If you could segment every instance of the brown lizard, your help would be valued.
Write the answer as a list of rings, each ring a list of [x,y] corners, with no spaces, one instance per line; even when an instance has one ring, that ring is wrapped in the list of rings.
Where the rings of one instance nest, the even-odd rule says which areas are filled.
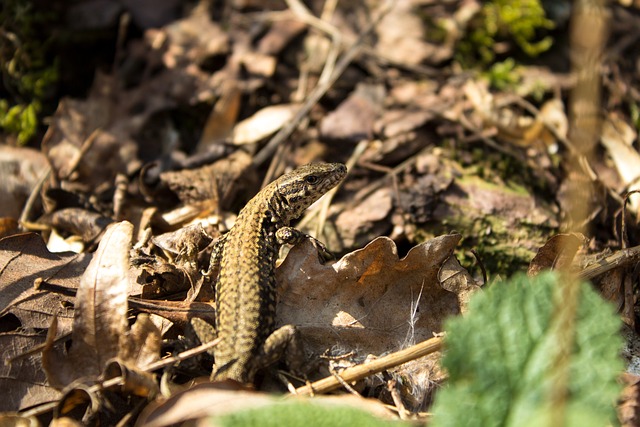
[[[296,328],[288,324],[275,331],[276,299],[275,266],[281,244],[295,244],[307,236],[289,226],[290,222],[298,217],[314,202],[344,179],[347,169],[342,163],[317,163],[303,166],[278,178],[263,189],[240,211],[235,224],[219,243],[211,258],[210,271],[220,268],[215,288],[217,337],[222,340],[214,349],[215,366],[211,376],[212,380],[232,379],[244,383],[253,383],[256,372],[278,360],[285,351],[301,352],[295,343]]]

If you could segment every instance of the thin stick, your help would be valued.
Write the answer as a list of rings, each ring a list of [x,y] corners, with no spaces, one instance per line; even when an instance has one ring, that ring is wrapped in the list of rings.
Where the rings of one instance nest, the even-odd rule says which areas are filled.
[[[340,373],[341,379],[348,383],[354,381],[356,381],[410,361],[441,350],[443,341],[443,337],[434,337],[418,344],[369,362],[346,369]],[[296,394],[306,396],[314,394],[326,393],[340,387],[341,383],[333,376],[331,376],[296,389]]]

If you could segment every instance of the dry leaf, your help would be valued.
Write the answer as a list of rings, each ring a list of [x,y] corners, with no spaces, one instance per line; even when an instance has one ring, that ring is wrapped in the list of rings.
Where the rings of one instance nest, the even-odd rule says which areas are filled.
[[[559,234],[551,238],[540,248],[535,256],[530,263],[527,274],[530,276],[538,275],[541,271],[551,269],[562,269],[570,266],[578,250],[585,237],[574,234]]]
[[[385,96],[385,91],[384,86],[377,84],[369,84],[359,83],[353,93],[332,112],[327,115],[322,121],[320,128],[321,135],[325,138],[336,139],[343,139],[355,142],[365,139],[372,139],[374,124],[378,118],[382,111],[382,107]]]
[[[41,223],[53,226],[58,230],[70,233],[81,238],[84,243],[94,242],[105,229],[108,225],[112,223],[112,219],[86,209],[76,208],[66,208],[57,210],[50,215],[45,217],[40,220]]]
[[[631,145],[637,140],[637,134],[635,130],[623,120],[612,114],[603,123],[601,141],[614,163],[615,167],[619,174],[623,184],[628,191],[636,190],[640,190],[640,185],[637,180],[640,176],[640,155],[636,149]],[[632,210],[637,214],[640,210],[640,194],[633,194],[629,199]]]
[[[385,15],[376,28],[378,39],[375,49],[379,54],[401,64],[417,65],[425,61],[436,63],[450,58],[453,52],[449,47],[432,44],[426,42],[425,26],[421,18],[414,8],[413,1],[402,0],[394,3],[394,7]]]
[[[346,351],[355,350],[362,358],[370,354],[379,355],[425,340],[442,331],[442,322],[448,316],[459,314],[469,291],[478,288],[469,277],[466,286],[461,281],[449,291],[442,287],[439,278],[441,267],[452,255],[461,235],[445,235],[423,243],[411,249],[405,258],[399,259],[395,243],[389,238],[379,237],[362,249],[354,251],[331,265],[320,265],[314,246],[309,242],[295,246],[277,270],[279,289],[278,323],[293,324],[300,329],[307,348],[317,355],[333,347]]]
[[[49,168],[48,163],[43,154],[33,149],[20,147],[13,147],[5,145],[0,145],[0,188],[0,199],[2,202],[0,205],[0,217],[10,217],[16,219],[20,217],[23,207],[36,183]]]
[[[618,419],[623,427],[631,427],[639,425],[640,421],[640,376],[624,373],[621,377],[621,381],[626,385],[620,397],[620,401],[617,408],[618,415]]]
[[[4,238],[0,242],[0,317],[11,313],[18,319],[20,328],[27,330],[48,328],[54,315],[58,317],[61,335],[70,332],[73,314],[73,298],[58,293],[46,292],[37,289],[34,285],[35,279],[44,279],[48,283],[74,294],[82,274],[91,259],[91,254],[52,253],[47,250],[41,236],[33,233],[27,233]],[[12,330],[5,325],[2,325],[4,330]]]
[[[76,298],[72,337],[73,344],[66,359],[57,352],[47,351],[43,354],[45,368],[49,382],[57,388],[62,388],[81,377],[96,378],[101,374],[108,361],[119,354],[121,345],[126,346],[128,337],[127,306],[129,255],[133,230],[133,226],[127,221],[110,225],[101,241],[99,247],[81,279]]]
[[[282,104],[280,105],[274,105],[263,108],[250,117],[237,124],[233,131],[232,142],[239,145],[253,143],[257,142],[265,138],[274,133],[291,120],[300,107],[298,104]]]
[[[344,210],[336,219],[336,226],[339,231],[340,237],[345,247],[350,248],[363,244],[384,233],[389,226],[386,222],[382,222],[389,214],[393,206],[392,189],[384,187],[374,192],[357,205],[351,209]]]
[[[306,24],[297,19],[285,19],[281,20],[277,20],[272,23],[270,28],[264,36],[260,40],[257,46],[258,51],[264,54],[276,56],[299,34],[307,28]]]
[[[39,345],[44,344],[45,336],[41,333],[20,331],[0,334],[0,345],[3,362],[0,366],[0,390],[2,390],[2,399],[0,399],[0,412],[15,411],[23,409],[43,403],[59,399],[60,393],[48,384],[42,365],[42,359],[40,353],[36,353],[14,360],[9,364],[9,360],[21,355]]]

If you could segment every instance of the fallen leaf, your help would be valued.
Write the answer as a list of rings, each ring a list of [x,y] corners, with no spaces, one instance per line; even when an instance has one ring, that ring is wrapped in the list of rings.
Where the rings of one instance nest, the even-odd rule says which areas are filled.
[[[450,291],[442,287],[439,278],[440,271],[445,261],[451,257],[461,235],[445,235],[425,242],[411,249],[404,258],[399,259],[395,243],[389,238],[379,237],[362,249],[354,251],[332,264],[324,265],[319,263],[315,247],[309,241],[293,247],[277,272],[279,287],[278,321],[282,324],[294,324],[300,329],[308,350],[320,355],[333,346],[356,351],[362,358],[369,354],[380,355],[431,338],[434,333],[441,332],[444,318],[462,312],[461,295],[468,290],[478,288],[473,282]]]
[[[549,239],[539,250],[531,262],[528,269],[527,274],[531,276],[538,275],[542,270],[557,269],[561,269],[570,267],[577,251],[584,240],[584,236],[581,237],[575,234],[558,234]]]
[[[0,387],[3,397],[0,401],[0,412],[16,411],[54,400],[60,397],[60,393],[47,382],[46,374],[42,366],[42,359],[40,353],[29,354],[28,356],[21,356],[35,347],[44,343],[45,335],[41,333],[18,331],[0,333],[0,345],[3,362],[0,366]],[[11,360],[19,355],[19,359]]]
[[[403,0],[394,3],[393,8],[387,13],[376,27],[377,41],[375,49],[379,54],[401,64],[417,65],[425,61],[436,63],[450,58],[454,51],[449,47],[426,43],[425,25],[419,15],[414,8],[415,2]]]
[[[43,154],[33,149],[21,147],[13,147],[2,144],[0,147],[0,183],[0,199],[2,202],[0,205],[0,217],[10,217],[16,219],[20,217],[23,207],[35,186],[38,181],[49,168],[46,158]]]
[[[637,183],[640,176],[640,153],[631,145],[637,140],[637,132],[625,121],[612,114],[603,122],[601,139],[602,143],[612,160],[625,188],[629,191],[636,190],[640,190],[640,184]],[[633,211],[637,214],[640,210],[640,194],[634,194],[629,197],[630,204]]]
[[[620,401],[617,407],[618,415],[618,419],[623,427],[632,427],[640,424],[640,376],[627,373],[622,373],[621,380],[625,387],[620,397]]]
[[[79,283],[82,274],[91,259],[91,254],[53,253],[48,251],[41,236],[33,233],[26,233],[8,237],[0,240],[0,314],[3,322],[7,320],[7,314],[12,314],[18,319],[20,328],[25,330],[44,329],[48,328],[54,315],[58,317],[60,334],[65,334],[71,331],[74,301],[71,296],[39,290],[35,285],[36,279],[43,279],[48,283],[74,293]]]
[[[340,237],[345,247],[350,248],[363,244],[384,233],[388,227],[388,224],[382,222],[389,214],[393,206],[392,189],[384,187],[374,192],[363,200],[353,208],[342,211],[336,219],[336,226],[339,231]],[[382,230],[378,227],[385,227]]]
[[[385,91],[384,86],[377,84],[369,84],[359,83],[353,93],[333,111],[326,115],[321,124],[320,131],[322,137],[332,139],[341,139],[356,142],[366,139],[372,139],[374,124],[382,111],[382,107],[385,96]]]
[[[54,387],[63,388],[77,379],[82,377],[97,378],[101,373],[109,360],[119,355],[121,345],[125,345],[128,337],[127,304],[129,257],[133,228],[129,222],[121,222],[112,225],[108,228],[98,248],[81,279],[76,296],[72,338],[73,344],[67,356],[51,351],[44,351],[43,360],[48,380]]]
[[[253,143],[257,142],[265,138],[274,133],[291,120],[300,107],[298,104],[283,104],[279,105],[274,105],[263,108],[250,117],[242,121],[235,126],[231,139],[233,143],[239,145]]]

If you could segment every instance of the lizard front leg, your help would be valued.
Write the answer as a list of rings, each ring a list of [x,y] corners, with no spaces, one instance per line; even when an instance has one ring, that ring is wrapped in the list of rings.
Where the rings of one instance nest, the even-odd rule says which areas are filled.
[[[319,259],[323,263],[334,258],[333,254],[330,253],[324,244],[317,239],[292,227],[285,226],[280,228],[276,232],[276,238],[279,244],[285,244],[295,245],[301,242],[305,239],[310,239],[313,245],[317,248]]]

